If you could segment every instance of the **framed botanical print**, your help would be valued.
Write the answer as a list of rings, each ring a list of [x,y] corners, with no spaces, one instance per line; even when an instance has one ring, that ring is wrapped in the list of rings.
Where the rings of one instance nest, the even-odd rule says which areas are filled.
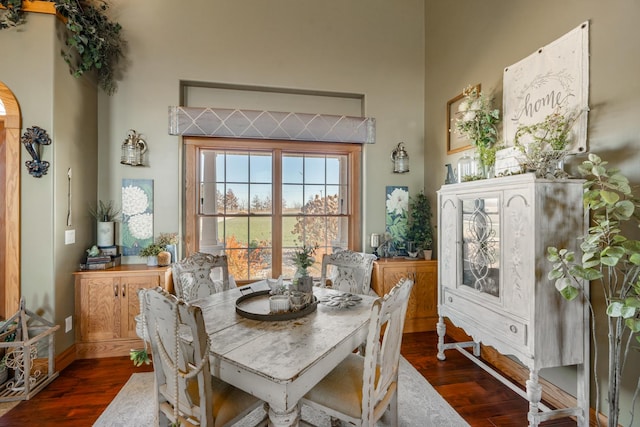
[[[471,141],[463,136],[457,134],[455,130],[455,125],[456,113],[465,95],[461,93],[456,96],[447,102],[446,118],[447,132],[447,154],[452,154],[472,148]],[[477,92],[480,93],[481,85],[477,84],[475,87],[477,88]]]

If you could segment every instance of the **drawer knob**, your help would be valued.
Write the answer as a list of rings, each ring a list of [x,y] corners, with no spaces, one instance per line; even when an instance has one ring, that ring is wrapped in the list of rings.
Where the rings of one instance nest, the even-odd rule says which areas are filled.
[[[517,327],[514,325],[510,325],[510,328],[509,328],[512,333],[517,333],[518,331]]]
[[[452,303],[453,301],[453,299],[450,295],[447,299],[449,303]]]

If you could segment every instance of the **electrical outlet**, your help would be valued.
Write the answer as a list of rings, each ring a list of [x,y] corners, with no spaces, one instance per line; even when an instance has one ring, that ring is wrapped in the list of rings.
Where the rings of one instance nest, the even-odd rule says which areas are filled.
[[[67,333],[71,331],[73,327],[73,323],[72,316],[68,316],[65,320],[65,333]]]

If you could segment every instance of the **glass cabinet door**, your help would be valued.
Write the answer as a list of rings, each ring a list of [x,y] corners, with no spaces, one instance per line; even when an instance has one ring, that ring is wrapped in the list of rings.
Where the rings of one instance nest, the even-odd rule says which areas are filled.
[[[477,291],[500,298],[499,267],[500,250],[499,221],[499,205],[500,199],[496,197],[473,198],[462,198],[462,261],[462,285],[467,286]]]

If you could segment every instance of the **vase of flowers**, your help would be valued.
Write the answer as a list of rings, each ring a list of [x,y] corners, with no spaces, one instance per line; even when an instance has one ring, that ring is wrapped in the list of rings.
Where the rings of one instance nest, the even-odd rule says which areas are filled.
[[[464,97],[459,106],[456,116],[455,129],[458,134],[469,139],[471,143],[476,149],[480,166],[480,173],[482,177],[491,177],[495,163],[497,147],[497,125],[500,119],[500,111],[492,107],[492,99],[483,94],[480,90],[479,86],[468,86],[463,91]]]

